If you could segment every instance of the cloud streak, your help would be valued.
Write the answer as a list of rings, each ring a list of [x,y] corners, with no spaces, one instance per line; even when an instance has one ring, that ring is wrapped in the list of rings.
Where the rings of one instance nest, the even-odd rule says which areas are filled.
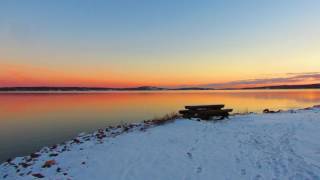
[[[289,84],[295,84],[299,83],[303,84],[304,83],[306,84],[310,82],[320,81],[320,72],[309,72],[305,73],[287,73],[286,75],[287,77],[264,78],[251,79],[245,80],[234,81],[223,83],[215,83],[200,85],[204,87],[219,88],[223,88],[244,87],[248,87],[264,85],[268,85]]]

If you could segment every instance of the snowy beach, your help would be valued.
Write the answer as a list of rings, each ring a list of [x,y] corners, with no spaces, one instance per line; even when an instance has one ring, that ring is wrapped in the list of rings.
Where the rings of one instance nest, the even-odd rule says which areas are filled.
[[[76,138],[65,143],[44,148],[37,152],[25,157],[19,157],[0,164],[0,179],[79,179],[91,180],[98,179],[144,179],[148,180],[167,179],[175,180],[180,179],[268,179],[309,179],[316,180],[320,179],[320,108],[315,107],[302,110],[292,110],[280,113],[236,115],[221,121],[204,121],[180,119],[160,125],[155,125],[148,122],[124,126],[106,128],[91,134],[81,134]]]

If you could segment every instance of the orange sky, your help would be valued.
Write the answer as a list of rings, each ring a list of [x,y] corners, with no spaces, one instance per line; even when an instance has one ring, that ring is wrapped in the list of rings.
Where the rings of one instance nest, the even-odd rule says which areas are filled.
[[[21,86],[79,86],[102,87],[127,87],[142,86],[146,85],[151,86],[173,87],[190,86],[215,87],[219,88],[232,87],[246,87],[270,85],[299,84],[319,83],[320,78],[320,74],[316,72],[310,73],[286,74],[262,75],[257,79],[237,79],[233,80],[223,79],[215,80],[203,80],[183,81],[173,76],[170,80],[165,78],[161,79],[161,76],[153,76],[142,78],[134,74],[123,74],[111,71],[104,72],[91,70],[85,71],[77,69],[63,70],[52,69],[45,67],[26,65],[2,64],[0,67],[0,87]],[[193,79],[190,76],[188,80]]]

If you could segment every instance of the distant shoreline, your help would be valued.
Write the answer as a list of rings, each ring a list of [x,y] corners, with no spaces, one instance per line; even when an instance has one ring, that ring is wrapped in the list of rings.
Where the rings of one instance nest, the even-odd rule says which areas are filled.
[[[200,88],[196,87],[184,88],[166,88],[147,86],[140,86],[142,87],[122,88],[109,88],[89,87],[4,87],[0,88],[0,92],[19,92],[24,91],[29,92],[27,91],[40,92],[58,92],[77,91],[81,92],[98,91],[153,91],[180,90],[215,90],[211,88]]]
[[[239,88],[223,88],[219,89],[202,87],[195,87],[173,88],[168,88],[149,86],[145,86],[126,88],[118,88],[96,87],[49,87],[44,86],[34,87],[0,87],[0,92],[101,92],[124,91],[177,91],[181,90],[185,91],[200,90],[198,91],[209,90],[288,90],[293,89],[291,90],[297,89],[295,90],[304,89],[320,89],[320,84],[307,84],[305,85],[290,85],[268,86],[255,87]]]

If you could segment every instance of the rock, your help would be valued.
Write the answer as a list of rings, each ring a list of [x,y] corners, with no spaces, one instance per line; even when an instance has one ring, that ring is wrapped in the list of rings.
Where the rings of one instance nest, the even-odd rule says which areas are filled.
[[[264,109],[263,112],[264,113],[275,113],[275,111],[272,111],[268,109]]]
[[[55,149],[59,146],[56,145],[54,145],[50,147],[51,150]]]
[[[132,124],[129,124],[128,127],[130,129],[136,126]]]
[[[56,164],[56,161],[54,160],[48,160],[50,161],[46,161],[42,167],[43,168],[50,168],[51,166]]]
[[[19,165],[20,165],[24,168],[26,168],[32,164],[24,163],[19,163]]]
[[[34,173],[36,174],[32,174],[32,176],[39,178],[44,178],[45,176],[39,173]]]
[[[65,145],[61,150],[61,152],[63,152],[67,150],[67,146]]]
[[[60,154],[55,153],[51,153],[50,155],[49,153],[49,157],[55,157],[59,155]]]
[[[264,108],[263,113],[269,113],[269,109],[265,109]]]
[[[126,133],[129,129],[129,127],[125,126],[123,128],[124,133],[125,131]]]
[[[30,154],[30,157],[33,158],[37,158],[41,156],[42,155],[35,153]]]
[[[9,160],[8,158],[6,162],[8,163],[11,163],[12,159],[13,158],[9,158]]]
[[[320,108],[320,105],[314,105],[313,108]]]
[[[73,142],[78,144],[82,142],[81,141],[77,139],[74,139]]]
[[[24,161],[28,162],[31,162],[32,160],[32,158],[29,158]]]
[[[96,134],[96,138],[101,139],[105,138],[106,136],[103,131],[102,133]]]

